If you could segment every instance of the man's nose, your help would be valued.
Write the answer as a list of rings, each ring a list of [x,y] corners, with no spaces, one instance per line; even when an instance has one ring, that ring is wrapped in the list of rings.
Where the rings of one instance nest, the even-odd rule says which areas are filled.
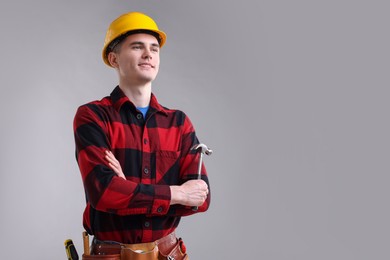
[[[146,48],[144,49],[143,58],[148,59],[152,59],[151,51],[148,49]]]

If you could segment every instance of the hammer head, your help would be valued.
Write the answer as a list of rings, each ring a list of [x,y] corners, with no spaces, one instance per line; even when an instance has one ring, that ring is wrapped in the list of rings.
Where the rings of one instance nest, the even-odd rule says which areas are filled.
[[[211,155],[213,151],[210,149],[204,144],[200,143],[200,144],[195,145],[190,149],[192,150],[196,150],[198,152],[203,153],[201,154]]]

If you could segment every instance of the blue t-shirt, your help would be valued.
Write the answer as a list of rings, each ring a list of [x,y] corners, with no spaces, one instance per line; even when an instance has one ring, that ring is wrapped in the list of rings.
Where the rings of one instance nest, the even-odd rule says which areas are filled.
[[[146,118],[146,114],[149,108],[149,106],[145,106],[147,107],[137,107],[138,110],[142,113],[144,118]]]

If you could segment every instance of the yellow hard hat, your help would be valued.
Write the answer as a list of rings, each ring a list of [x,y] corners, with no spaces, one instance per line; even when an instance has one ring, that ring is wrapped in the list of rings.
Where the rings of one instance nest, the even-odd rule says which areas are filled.
[[[111,66],[107,58],[107,48],[110,44],[112,42],[117,38],[122,35],[130,31],[143,30],[149,31],[153,32],[159,36],[159,42],[161,48],[163,46],[166,40],[166,35],[163,31],[159,30],[157,25],[154,20],[150,17],[142,13],[138,12],[130,12],[120,16],[111,23],[107,31],[104,43],[102,54],[103,60],[106,65]]]

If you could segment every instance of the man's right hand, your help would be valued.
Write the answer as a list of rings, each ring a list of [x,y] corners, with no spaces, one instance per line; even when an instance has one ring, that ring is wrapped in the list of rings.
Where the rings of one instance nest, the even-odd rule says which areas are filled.
[[[126,180],[126,178],[122,170],[121,166],[119,162],[115,157],[111,151],[107,150],[105,152],[105,157],[108,162],[108,163],[110,167],[117,175],[118,176]]]
[[[209,192],[208,187],[205,181],[201,180],[190,180],[179,186],[170,186],[171,192],[171,205],[178,204],[189,206],[200,206],[204,203],[207,198],[208,192]]]

